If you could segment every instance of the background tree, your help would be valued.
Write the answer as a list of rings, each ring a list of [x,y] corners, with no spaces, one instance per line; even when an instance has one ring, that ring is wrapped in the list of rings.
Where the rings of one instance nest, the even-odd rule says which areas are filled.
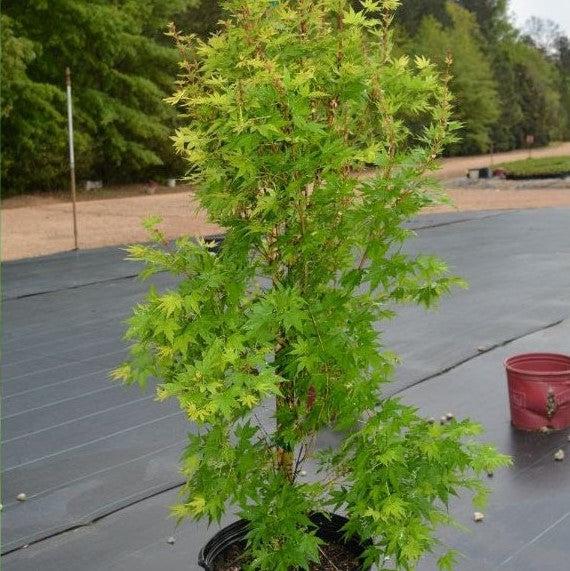
[[[554,53],[559,38],[563,35],[560,26],[555,22],[549,19],[544,19],[534,16],[526,20],[523,30],[524,38],[548,55]]]
[[[183,174],[183,165],[172,153],[167,140],[175,125],[175,115],[162,101],[173,89],[171,78],[175,68],[176,52],[163,35],[169,21],[174,21],[178,29],[204,38],[215,31],[219,20],[225,16],[218,0],[147,0],[7,0],[3,2],[2,27],[3,131],[2,176],[4,194],[61,187],[67,180],[64,84],[63,71],[66,65],[73,67],[78,171],[80,178],[104,178],[107,182],[130,181]],[[467,127],[465,142],[446,151],[456,153],[474,152],[488,147],[490,137],[496,150],[508,150],[524,145],[523,131],[536,128],[537,142],[570,136],[568,71],[564,62],[564,36],[556,25],[537,20],[521,34],[508,19],[508,0],[459,0],[452,2],[456,15],[453,20],[445,0],[404,0],[395,20],[395,34],[403,50],[415,52],[418,45],[440,63],[448,49],[454,52],[456,111]],[[551,104],[559,119],[557,129],[546,106]],[[460,13],[460,7],[469,12],[479,26]],[[361,0],[351,0],[354,9],[360,10]],[[471,95],[480,89],[482,98]],[[521,88],[520,81],[533,81]],[[432,18],[422,27],[422,22],[428,17]],[[533,103],[533,92],[539,100]]]
[[[176,28],[187,34],[196,34],[202,38],[206,38],[217,30],[219,23],[225,15],[221,2],[214,0],[204,0],[199,2],[194,6],[189,9],[184,10],[177,14],[173,19]]]
[[[408,35],[412,36],[416,34],[424,18],[430,16],[442,24],[446,25],[450,24],[449,14],[446,7],[448,0],[426,0],[422,1],[414,0],[403,0],[399,8],[395,18],[395,23],[400,26]]]
[[[520,42],[513,46],[514,67],[518,86],[517,93],[517,99],[524,110],[523,118],[516,127],[516,134],[522,147],[526,135],[532,133],[535,137],[536,144],[545,145],[552,141],[561,139],[564,124],[560,119],[564,116],[559,89],[559,77],[555,65],[533,46]]]
[[[514,33],[510,33],[494,45],[491,52],[493,70],[496,83],[499,102],[498,108],[499,114],[497,120],[491,129],[490,134],[494,151],[509,151],[520,147],[524,141],[521,137],[521,129],[527,110],[524,106],[524,102],[520,95],[520,87],[519,83],[521,79],[517,64],[517,38]]]
[[[61,175],[67,144],[65,128],[65,99],[62,89],[48,83],[32,80],[28,75],[28,68],[39,55],[41,48],[34,42],[20,35],[18,24],[4,13],[1,17],[1,33],[2,97],[1,110],[2,150],[1,154],[2,176],[2,190],[5,195],[17,189],[27,188],[50,181],[56,182]],[[84,159],[88,151],[83,136],[77,138],[78,154]]]
[[[569,93],[570,73],[570,40],[562,31],[559,25],[551,20],[532,17],[525,23],[523,39],[527,45],[534,46],[542,52],[544,59],[554,64],[558,74],[558,79],[552,87],[558,91],[560,97],[559,116],[559,136],[568,137],[570,132],[570,97]]]
[[[561,107],[565,115],[565,127],[562,136],[565,140],[570,140],[570,39],[565,35],[560,35],[555,44],[556,62],[559,71],[560,95]]]
[[[495,123],[499,115],[499,100],[497,94],[497,88],[490,62],[481,46],[482,41],[479,29],[474,15],[468,11],[453,3],[447,3],[447,10],[452,25],[446,27],[432,17],[424,18],[412,43],[415,54],[427,56],[441,66],[445,65],[446,54],[450,54],[453,58],[451,88],[455,98],[456,118],[463,123],[462,135],[463,141],[452,149],[457,152],[477,153],[487,151],[491,143],[491,128]]]
[[[457,0],[457,3],[464,8],[474,14],[480,29],[485,38],[495,43],[504,31],[507,18],[508,0]]]
[[[43,0],[3,2],[3,12],[9,25],[2,30],[2,44],[13,47],[18,41],[27,48],[20,58],[25,67],[20,66],[19,78],[3,87],[5,95],[10,101],[10,114],[3,117],[4,191],[10,193],[26,187],[58,187],[66,177],[64,74],[66,65],[72,68],[78,152],[78,176],[97,176],[108,180],[131,180],[156,174],[161,166],[165,175],[172,166],[173,156],[169,147],[169,136],[174,127],[174,112],[162,101],[173,89],[172,75],[176,67],[176,50],[164,39],[164,32],[172,16],[196,4],[195,0],[150,0],[143,2],[136,0],[54,0],[48,3]]]

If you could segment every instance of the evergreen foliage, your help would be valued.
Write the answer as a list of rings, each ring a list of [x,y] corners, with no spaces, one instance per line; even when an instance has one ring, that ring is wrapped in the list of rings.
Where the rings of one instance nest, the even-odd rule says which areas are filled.
[[[516,100],[524,111],[522,119],[518,124],[515,129],[519,137],[521,147],[527,134],[533,134],[537,145],[545,145],[554,140],[561,139],[564,126],[564,111],[561,106],[560,93],[558,89],[559,78],[555,65],[532,46],[522,43],[518,43],[513,46],[512,52],[517,84]]]
[[[2,49],[18,59],[17,72],[10,71],[13,65],[3,57],[2,67],[11,78],[3,84],[3,98],[8,101],[9,113],[3,113],[3,192],[12,193],[30,187],[48,188],[60,186],[67,173],[66,119],[64,73],[66,65],[72,70],[79,177],[95,176],[109,180],[140,178],[173,161],[167,138],[174,127],[174,112],[162,101],[173,89],[172,76],[176,68],[177,52],[162,36],[173,15],[195,4],[195,0],[150,0],[143,3],[138,0],[55,0],[3,3]]]
[[[449,15],[447,9],[447,0],[425,0],[421,1],[415,0],[403,0],[396,16],[396,21],[408,35],[413,36],[416,34],[424,18],[432,18],[444,25],[450,25]]]
[[[171,91],[177,53],[163,36],[168,23],[172,20],[180,30],[205,38],[216,30],[224,12],[218,0],[146,0],[32,0],[25,2],[11,0],[3,3],[2,26],[2,132],[3,136],[2,175],[4,194],[61,187],[66,184],[67,158],[66,118],[63,79],[65,65],[72,67],[76,113],[76,151],[79,178],[104,178],[107,182],[130,181],[183,174],[183,164],[176,159],[167,140],[175,125],[175,114],[162,101]],[[446,149],[447,153],[459,154],[487,151],[491,140],[494,150],[508,150],[522,146],[530,128],[538,144],[570,137],[570,71],[563,61],[568,39],[555,24],[534,19],[522,35],[509,21],[508,0],[403,0],[394,21],[397,49],[405,53],[426,53],[443,69],[447,50],[454,53],[452,90],[458,119],[466,124],[461,142]],[[360,10],[360,0],[350,0],[354,10]]]
[[[521,35],[508,21],[506,0],[463,0],[446,4],[450,23],[444,23],[441,17],[425,17],[414,36],[402,39],[402,44],[416,53],[424,53],[440,63],[446,50],[454,55],[452,90],[456,98],[457,118],[464,123],[463,141],[451,148],[450,153],[457,154],[484,152],[492,146],[494,150],[501,151],[523,147],[528,133],[535,136],[535,144],[542,145],[567,137],[570,124],[570,102],[567,96],[570,73],[560,64],[558,46],[563,46],[567,39],[554,24],[535,21],[533,27],[541,37],[535,40],[529,35]],[[547,50],[542,45],[545,34],[552,49]],[[541,33],[545,28],[550,34]]]
[[[523,144],[522,126],[526,111],[523,107],[523,102],[519,94],[519,68],[515,65],[518,60],[515,53],[517,42],[516,37],[510,37],[496,46],[492,53],[492,64],[496,77],[501,79],[496,83],[500,102],[499,109],[500,113],[497,122],[492,127],[490,136],[492,140],[494,151],[506,151],[518,148]]]
[[[556,43],[556,63],[559,72],[560,92],[561,107],[563,114],[563,130],[562,137],[566,140],[570,140],[570,39],[566,36],[560,36]]]
[[[490,130],[499,117],[499,102],[496,83],[494,79],[490,61],[481,47],[482,43],[479,27],[473,14],[453,3],[447,3],[447,9],[452,26],[446,28],[433,18],[424,18],[413,42],[416,53],[426,55],[443,66],[447,54],[453,57],[451,89],[456,99],[456,117],[463,124],[461,151],[475,153],[488,150],[491,143]]]
[[[523,38],[528,46],[534,49],[534,56],[535,68],[540,65],[542,70],[547,69],[549,79],[547,83],[551,96],[558,97],[561,105],[553,110],[558,114],[558,122],[556,126],[552,126],[556,136],[570,137],[570,38],[564,34],[556,23],[550,20],[543,20],[536,18],[531,18],[526,27],[527,32]],[[536,61],[536,51],[542,52],[540,61]],[[540,74],[541,70],[536,70],[535,74]]]
[[[220,2],[213,0],[198,1],[196,6],[181,12],[174,17],[173,22],[178,30],[182,30],[187,34],[195,34],[203,38],[205,38],[217,31],[218,23],[223,19],[224,15],[222,6]]]
[[[505,30],[505,24],[507,17],[508,0],[457,0],[459,5],[472,13],[475,17],[482,32],[489,41],[494,42],[500,39],[501,32]]]
[[[158,378],[158,399],[174,398],[199,430],[191,435],[181,463],[187,481],[174,515],[217,522],[231,508],[251,523],[248,539],[249,568],[270,571],[305,569],[321,555],[309,513],[342,510],[348,515],[347,533],[371,541],[365,555],[367,563],[383,563],[387,556],[395,569],[412,569],[424,554],[437,548],[437,527],[449,523],[448,500],[465,488],[473,491],[478,504],[487,496],[479,476],[506,464],[508,459],[476,440],[481,427],[467,420],[431,425],[412,407],[380,394],[398,359],[383,345],[377,325],[392,317],[395,306],[408,302],[429,307],[462,281],[450,274],[443,262],[433,257],[407,255],[402,247],[412,233],[404,224],[425,206],[443,200],[432,176],[443,148],[456,140],[448,73],[440,74],[426,58],[394,57],[391,25],[398,0],[365,0],[359,12],[344,0],[226,0],[228,19],[208,41],[173,33],[184,56],[179,87],[171,102],[182,107],[184,124],[176,131],[175,146],[193,170],[199,200],[213,221],[227,230],[221,247],[180,238],[172,249],[166,246],[154,219],[148,225],[157,245],[130,247],[130,258],[145,263],[144,277],[166,270],[181,278],[176,288],[160,293],[152,289],[130,318],[127,338],[132,342],[131,359],[114,372],[115,379],[144,386],[149,378]],[[339,449],[318,451],[315,439],[324,428],[345,432]],[[317,463],[320,477],[312,482],[300,475],[307,463]],[[452,568],[453,551],[441,557],[440,568]],[[377,168],[363,179],[356,175],[370,163]],[[415,128],[420,117],[426,127]]]
[[[2,169],[2,192],[9,195],[10,190],[20,189],[56,179],[61,175],[67,144],[65,128],[65,99],[63,90],[46,82],[32,81],[28,75],[28,67],[38,56],[39,46],[30,40],[19,35],[16,23],[5,14],[1,14],[2,45],[1,50],[2,80],[2,101],[1,105],[2,137],[1,163]],[[83,137],[78,137],[77,144],[80,156],[84,156],[85,150]]]

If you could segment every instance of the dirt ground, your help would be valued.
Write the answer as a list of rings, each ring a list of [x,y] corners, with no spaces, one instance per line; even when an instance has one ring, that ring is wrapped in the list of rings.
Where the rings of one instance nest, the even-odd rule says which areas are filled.
[[[153,189],[154,194],[148,194],[149,188],[141,184],[80,194],[77,207],[78,215],[79,249],[83,249],[144,241],[147,233],[141,227],[141,219],[149,215],[160,215],[164,221],[162,227],[169,238],[185,235],[201,235],[219,232],[219,228],[207,222],[204,213],[198,211],[191,187],[182,186],[175,189],[160,187]],[[31,195],[3,200],[1,216],[1,248],[3,260],[12,260],[70,250],[74,248],[71,204],[66,202],[63,194],[48,195]],[[491,158],[487,155],[445,159],[439,176],[446,181],[446,189],[456,207],[439,207],[429,212],[536,208],[543,207],[570,206],[570,185],[561,181],[560,188],[549,184],[547,188],[515,188],[499,184],[495,189],[479,185],[466,186],[458,183],[455,188],[453,179],[464,176],[467,169],[488,166]],[[570,142],[533,151],[533,157],[570,155]],[[494,155],[493,164],[529,156],[525,150]]]
[[[191,191],[124,198],[85,201],[77,203],[79,248],[83,249],[138,242],[147,240],[147,234],[140,222],[149,215],[160,215],[165,223],[161,227],[169,239],[184,235],[201,235],[219,232],[219,228],[206,222],[204,214],[196,211],[196,203]],[[70,250],[74,248],[71,204],[52,201],[17,208],[2,209],[2,260],[11,260]]]

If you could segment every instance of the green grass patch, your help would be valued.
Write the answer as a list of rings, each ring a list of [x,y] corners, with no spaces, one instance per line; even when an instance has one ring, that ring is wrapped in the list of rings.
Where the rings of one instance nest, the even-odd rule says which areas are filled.
[[[504,163],[497,166],[505,170],[507,178],[516,179],[549,178],[562,178],[570,175],[570,156],[559,156],[561,157],[534,158]]]

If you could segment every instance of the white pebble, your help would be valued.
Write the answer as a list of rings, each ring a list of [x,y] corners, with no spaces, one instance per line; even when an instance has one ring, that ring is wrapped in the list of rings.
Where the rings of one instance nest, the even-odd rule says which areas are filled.
[[[477,522],[482,522],[484,519],[484,514],[480,512],[474,512],[473,517],[474,521]]]
[[[559,449],[554,455],[554,459],[557,461],[563,461],[565,457],[565,453],[563,449]]]
[[[22,502],[27,500],[27,495],[25,493],[21,493],[17,495],[17,500]]]

